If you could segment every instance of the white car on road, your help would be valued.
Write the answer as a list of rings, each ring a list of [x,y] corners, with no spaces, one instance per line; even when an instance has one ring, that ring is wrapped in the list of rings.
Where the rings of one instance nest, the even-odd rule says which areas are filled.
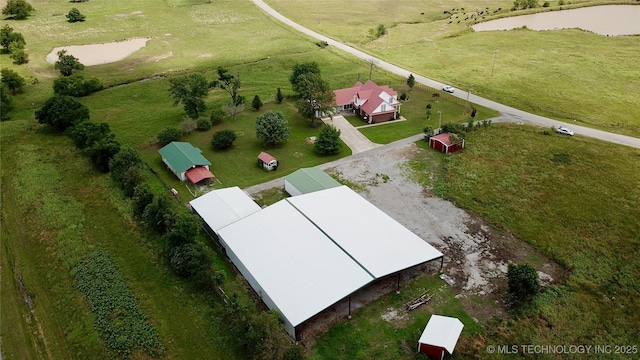
[[[444,85],[442,88],[443,91],[450,93],[454,93],[454,89],[453,87],[448,85]]]
[[[573,136],[574,134],[575,133],[571,130],[567,128],[560,126],[556,129],[556,131],[557,133],[565,135]]]

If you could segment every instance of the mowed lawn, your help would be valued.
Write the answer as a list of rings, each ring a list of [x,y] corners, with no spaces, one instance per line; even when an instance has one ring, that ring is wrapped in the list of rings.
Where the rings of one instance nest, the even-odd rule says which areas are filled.
[[[491,17],[498,8],[503,8],[494,16],[507,16],[514,1],[414,1],[401,3],[385,0],[367,2],[365,7],[362,2],[308,1],[300,0],[283,1],[269,0],[270,5],[296,22],[422,75],[447,83],[464,90],[471,89],[474,94],[527,111],[563,121],[577,120],[578,124],[613,132],[640,137],[640,68],[636,65],[640,54],[640,36],[607,37],[575,29],[558,31],[543,31],[519,30],[476,33],[466,28],[473,23],[463,18],[488,7]],[[369,36],[369,30],[382,23],[389,30],[387,35],[375,40]],[[579,1],[580,4],[610,4],[621,1]],[[451,24],[446,10],[459,15]],[[549,1],[551,9],[558,10],[557,1]],[[335,6],[339,6],[341,11],[334,11]],[[627,0],[627,4],[638,4]]]

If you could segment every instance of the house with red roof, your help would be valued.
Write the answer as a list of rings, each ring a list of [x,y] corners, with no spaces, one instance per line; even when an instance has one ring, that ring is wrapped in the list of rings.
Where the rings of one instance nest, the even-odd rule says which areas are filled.
[[[336,100],[336,112],[349,111],[360,116],[370,124],[398,119],[399,115],[401,103],[398,101],[397,92],[388,86],[380,86],[369,79],[366,83],[356,82],[353,87],[344,89],[334,90]]]

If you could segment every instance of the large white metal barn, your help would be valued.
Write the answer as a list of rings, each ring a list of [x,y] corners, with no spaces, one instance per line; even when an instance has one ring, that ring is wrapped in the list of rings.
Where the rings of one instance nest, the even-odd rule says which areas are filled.
[[[248,215],[216,230],[219,240],[230,259],[269,308],[277,310],[281,314],[287,330],[292,337],[296,338],[296,327],[367,285],[381,278],[441,257],[443,254],[346,186],[341,186],[281,200],[273,205]],[[197,211],[206,223],[209,217]],[[223,207],[213,212],[229,211]]]

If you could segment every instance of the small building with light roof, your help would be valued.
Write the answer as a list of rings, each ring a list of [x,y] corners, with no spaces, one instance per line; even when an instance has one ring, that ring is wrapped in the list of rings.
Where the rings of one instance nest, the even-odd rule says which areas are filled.
[[[453,353],[456,344],[463,329],[464,325],[459,319],[451,317],[437,315],[433,314],[430,318],[418,342],[418,352],[425,354],[433,359],[438,360],[444,359],[445,356]]]
[[[285,190],[289,195],[294,196],[300,195],[331,188],[341,186],[341,184],[333,178],[320,169],[316,168],[302,168],[284,177],[284,182]]]

